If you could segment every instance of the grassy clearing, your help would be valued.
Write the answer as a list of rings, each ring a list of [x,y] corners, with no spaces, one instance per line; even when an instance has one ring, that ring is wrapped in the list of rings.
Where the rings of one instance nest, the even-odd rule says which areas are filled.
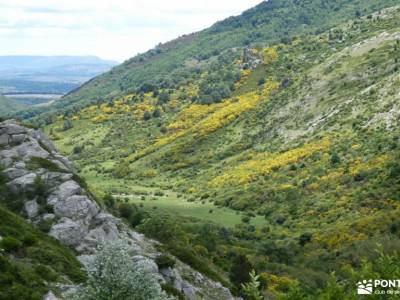
[[[199,219],[203,221],[212,222],[230,228],[238,224],[242,223],[243,214],[240,213],[228,208],[220,208],[215,206],[214,204],[207,201],[201,202],[190,202],[182,198],[177,198],[175,193],[170,193],[166,196],[158,197],[153,196],[146,200],[141,200],[140,197],[135,196],[127,197],[133,203],[137,205],[142,205],[146,209],[158,209],[170,214],[175,214],[186,217]],[[250,221],[250,224],[256,226],[263,226],[266,222],[264,218],[257,216]]]

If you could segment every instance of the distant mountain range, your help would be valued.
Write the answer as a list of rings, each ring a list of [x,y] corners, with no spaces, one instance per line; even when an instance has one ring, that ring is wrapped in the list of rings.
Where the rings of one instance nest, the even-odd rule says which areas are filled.
[[[118,62],[107,60],[103,60],[94,56],[0,56],[0,93],[4,94],[9,93],[66,93],[76,88],[93,77],[110,70]]]

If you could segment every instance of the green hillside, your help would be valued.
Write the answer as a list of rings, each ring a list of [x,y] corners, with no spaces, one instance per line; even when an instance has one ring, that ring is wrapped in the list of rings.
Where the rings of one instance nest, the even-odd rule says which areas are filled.
[[[67,284],[83,282],[86,276],[81,265],[76,258],[71,250],[64,247],[57,241],[46,234],[46,230],[44,226],[38,226],[44,231],[35,228],[19,215],[12,211],[20,211],[23,203],[17,200],[23,195],[16,195],[8,191],[3,176],[0,179],[0,299],[41,300],[49,290],[51,286],[54,291],[54,284]]]
[[[268,1],[236,18],[228,19],[200,33],[185,37],[131,60],[93,81],[63,100],[71,105],[79,104],[83,109],[70,109],[55,116],[40,115],[37,120],[48,123],[45,129],[58,145],[75,163],[93,192],[104,199],[111,210],[116,209],[114,199],[136,204],[135,214],[131,215],[130,223],[140,231],[163,242],[166,248],[179,258],[208,275],[232,286],[240,293],[240,284],[248,280],[247,272],[254,268],[261,275],[264,294],[274,299],[356,299],[355,282],[368,277],[396,276],[397,269],[384,274],[382,267],[398,259],[394,252],[399,251],[400,151],[399,127],[400,107],[400,7],[379,8],[391,5],[392,1]]]
[[[272,0],[266,1],[236,17],[232,17],[200,32],[183,36],[170,42],[160,45],[153,49],[129,60],[109,72],[97,77],[53,105],[51,110],[45,109],[36,109],[26,110],[19,116],[29,118],[46,111],[49,117],[55,112],[65,112],[72,109],[81,108],[90,103],[106,102],[139,89],[145,84],[162,88],[175,88],[185,81],[185,76],[189,74],[206,60],[216,58],[225,50],[248,45],[258,44],[262,45],[288,41],[295,36],[311,33],[319,33],[346,20],[352,19],[356,16],[362,16],[397,3],[397,0],[342,0],[338,1],[320,0],[301,1],[295,0]]]
[[[15,113],[23,108],[23,106],[16,103],[12,100],[0,95],[0,116],[4,116],[8,114],[12,114]]]

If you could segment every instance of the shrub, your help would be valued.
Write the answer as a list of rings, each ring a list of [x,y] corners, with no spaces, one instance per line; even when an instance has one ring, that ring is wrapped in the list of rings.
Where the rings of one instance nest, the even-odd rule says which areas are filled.
[[[173,296],[179,300],[184,300],[186,299],[184,295],[174,287],[170,284],[166,283],[161,285],[163,291],[164,290],[168,295]]]
[[[75,146],[73,149],[73,154],[79,154],[83,151],[84,147],[82,146]]]
[[[168,92],[163,92],[159,95],[158,100],[160,104],[162,104],[166,103],[170,100],[170,96]]]
[[[171,257],[167,255],[161,255],[156,258],[156,263],[160,269],[169,268],[170,268],[174,267],[175,263],[175,260]]]
[[[40,221],[37,225],[37,228],[42,231],[42,232],[47,233],[49,232],[53,224],[53,220],[44,220]]]
[[[134,206],[128,203],[121,203],[118,208],[120,216],[126,219],[130,219],[133,214],[134,214],[135,210]]]
[[[152,116],[150,112],[146,111],[143,116],[143,118],[145,121],[150,120]]]
[[[250,273],[253,269],[253,267],[245,255],[239,254],[241,255],[238,255],[234,258],[230,272],[230,278],[232,282],[233,283],[237,286],[241,286],[241,285],[250,281]]]
[[[340,162],[341,160],[339,155],[335,152],[331,155],[330,161],[332,166],[333,165],[334,166],[340,164]]]
[[[73,125],[71,120],[68,120],[64,121],[64,122],[62,130],[65,131],[69,130],[69,129],[73,128]]]
[[[106,207],[110,208],[114,208],[115,204],[115,200],[111,194],[106,194],[103,199],[103,201],[106,206]]]
[[[18,240],[12,237],[6,237],[2,239],[0,243],[0,248],[4,249],[6,252],[10,252],[9,253],[18,251],[22,246],[22,243]]]
[[[302,247],[303,246],[308,243],[311,242],[312,236],[313,235],[309,233],[306,233],[302,234],[299,238],[299,243]]]
[[[33,184],[35,194],[40,197],[42,197],[46,195],[48,188],[44,181],[40,176],[36,176],[36,177]]]
[[[28,163],[27,164],[27,169],[35,171],[33,170],[36,170],[42,168],[52,172],[65,172],[64,170],[60,168],[57,164],[50,160],[44,158],[38,157],[32,157]]]
[[[87,262],[88,278],[86,285],[78,288],[69,295],[68,299],[78,300],[97,299],[130,300],[143,300],[147,299],[158,300],[166,300],[167,296],[161,289],[161,287],[151,272],[149,267],[145,261],[135,264],[132,259],[131,247],[123,241],[114,241],[100,246],[95,258]]]
[[[250,217],[246,215],[247,216],[243,216],[242,218],[242,222],[245,223],[249,223],[251,219]]]
[[[254,270],[250,272],[250,278],[249,282],[246,283],[241,285],[244,294],[246,295],[246,299],[253,300],[263,300],[265,299],[261,293],[260,291],[260,287],[259,276],[257,275],[256,274]]]

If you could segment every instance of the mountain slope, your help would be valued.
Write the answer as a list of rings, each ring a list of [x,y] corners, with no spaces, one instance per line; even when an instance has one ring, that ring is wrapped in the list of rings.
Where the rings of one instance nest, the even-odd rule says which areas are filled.
[[[135,222],[138,229],[159,240],[172,235],[181,238],[163,241],[175,255],[186,256],[181,249],[188,249],[212,266],[216,265],[227,273],[231,282],[237,287],[249,278],[238,278],[236,266],[245,270],[254,268],[265,277],[267,288],[264,293],[278,297],[287,295],[289,288],[301,281],[303,293],[317,297],[318,289],[324,289],[333,270],[348,280],[345,265],[360,268],[363,257],[375,263],[377,242],[387,254],[399,249],[399,155],[399,110],[400,9],[396,6],[345,22],[326,31],[297,37],[283,43],[237,47],[200,60],[185,61],[189,68],[159,84],[149,85],[144,78],[140,90],[118,97],[118,92],[112,92],[117,100],[74,110],[48,121],[47,131],[61,149],[73,159],[95,193],[126,199],[151,216]],[[104,99],[110,99],[108,85],[94,89],[88,85],[75,95],[86,91],[104,93]],[[356,292],[348,284],[345,291],[352,295]],[[125,84],[113,77],[116,81],[110,84]],[[92,81],[100,85],[102,77]]]
[[[20,110],[23,109],[23,105],[20,105],[14,101],[5,97],[0,95],[0,116],[6,116],[4,115],[15,113]]]
[[[73,173],[73,166],[65,157],[61,156],[48,138],[41,131],[24,127],[14,120],[8,120],[0,123],[0,162],[3,167],[0,174],[1,183],[0,214],[0,248],[6,250],[0,252],[1,287],[0,292],[4,299],[11,299],[13,295],[19,299],[41,299],[46,290],[53,290],[62,294],[74,288],[74,284],[84,281],[85,276],[76,258],[86,267],[96,256],[101,246],[108,243],[123,241],[127,244],[130,257],[138,268],[143,268],[146,275],[151,276],[158,287],[162,286],[166,292],[182,299],[235,300],[229,290],[217,282],[210,279],[169,254],[160,244],[134,231],[129,227],[135,207],[123,202],[114,203],[118,213],[122,219],[113,216],[100,206],[86,187],[85,181]],[[21,218],[3,209],[3,205],[26,218],[30,225]],[[48,234],[48,237],[31,227],[33,226]],[[107,284],[107,280],[104,276],[102,283]],[[63,299],[71,299],[67,296]]]
[[[217,55],[225,50],[256,43],[267,44],[282,41],[289,41],[293,36],[316,32],[321,32],[343,21],[353,18],[357,15],[365,15],[382,8],[397,4],[394,0],[377,0],[328,1],[316,0],[308,1],[286,0],[271,0],[245,12],[240,16],[231,18],[216,24],[210,28],[200,32],[185,36],[155,48],[141,55],[136,56],[113,70],[89,82],[54,105],[52,110],[59,112],[75,107],[81,107],[91,103],[108,101],[118,96],[125,95],[137,90],[145,83],[149,82],[154,85],[171,87],[180,84],[185,73],[190,72],[194,65],[189,62],[201,61]],[[25,113],[22,117],[30,117],[44,111],[34,110],[29,113]]]

